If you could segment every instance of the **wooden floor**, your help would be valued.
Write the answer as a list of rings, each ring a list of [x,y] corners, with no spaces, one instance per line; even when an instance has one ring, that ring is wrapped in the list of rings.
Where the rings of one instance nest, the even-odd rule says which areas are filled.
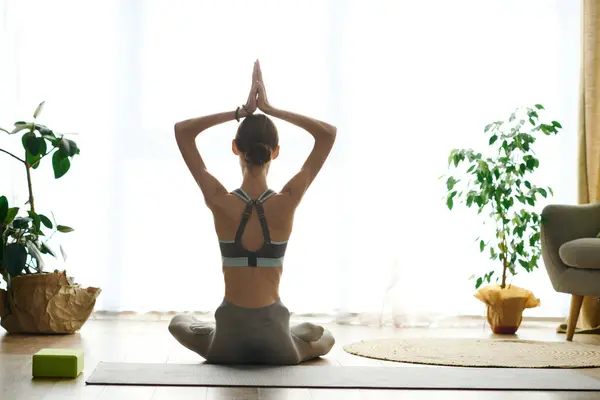
[[[559,399],[600,399],[600,393],[533,392],[421,391],[386,390],[284,389],[231,388],[86,386],[85,381],[99,361],[116,362],[195,363],[201,361],[199,357],[177,344],[169,335],[166,321],[147,322],[122,320],[90,320],[78,334],[66,336],[38,336],[0,335],[0,400],[38,399],[49,400],[81,399],[114,400],[221,399],[375,399],[471,399],[504,400],[508,396],[512,399],[544,400]],[[359,340],[388,337],[468,337],[483,338],[492,336],[482,323],[477,328],[411,329],[377,328],[333,325],[327,326],[337,338],[337,344],[327,357],[316,362],[329,365],[403,367],[407,365],[353,356],[344,352],[341,345]],[[79,347],[85,350],[85,373],[76,380],[59,381],[31,380],[31,355],[43,347]],[[556,335],[553,323],[544,326],[524,327],[518,332],[520,339],[564,341],[564,335]],[[600,336],[576,335],[575,341],[600,344]],[[585,372],[600,377],[600,368]]]

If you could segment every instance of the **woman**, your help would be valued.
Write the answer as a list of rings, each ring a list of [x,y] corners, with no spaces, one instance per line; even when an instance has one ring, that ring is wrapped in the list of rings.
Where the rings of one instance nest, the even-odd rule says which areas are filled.
[[[222,255],[225,286],[224,300],[215,313],[216,324],[199,321],[188,315],[179,315],[173,318],[169,326],[170,332],[182,345],[204,357],[209,363],[232,364],[295,364],[327,354],[335,343],[332,333],[311,322],[289,327],[290,311],[280,302],[279,285],[287,242],[292,230],[294,212],[305,192],[321,169],[333,146],[337,128],[324,122],[273,107],[268,101],[259,62],[255,61],[251,90],[246,104],[233,111],[182,121],[175,125],[175,136],[184,160],[203,193],[206,204],[212,212]],[[196,136],[211,126],[234,120],[242,119],[232,144],[232,152],[239,157],[243,178],[241,188],[229,193],[218,180],[208,172],[195,144]],[[277,128],[267,115],[282,119],[307,130],[315,140],[314,146],[302,169],[277,194],[268,188],[267,175],[271,161],[278,157],[279,151]],[[257,107],[266,114],[253,115]]]

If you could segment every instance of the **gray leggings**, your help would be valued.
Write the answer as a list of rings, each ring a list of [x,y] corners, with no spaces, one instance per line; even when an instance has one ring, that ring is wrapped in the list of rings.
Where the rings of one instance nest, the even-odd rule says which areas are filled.
[[[241,308],[224,300],[215,313],[216,323],[199,321],[192,316],[178,315],[171,320],[169,330],[176,340],[188,349],[197,353],[210,363],[221,364],[248,364],[293,365],[327,354],[336,342],[330,332],[317,325],[310,323],[300,324],[289,328],[290,311],[279,301],[264,308]]]

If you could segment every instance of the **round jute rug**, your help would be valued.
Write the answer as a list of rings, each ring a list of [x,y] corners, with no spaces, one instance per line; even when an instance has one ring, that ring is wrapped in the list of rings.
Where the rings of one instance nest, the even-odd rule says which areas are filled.
[[[430,338],[411,338],[407,339],[387,339],[363,341],[345,346],[344,350],[349,353],[360,356],[384,360],[409,363],[448,366],[477,367],[530,368],[579,368],[600,367],[600,346],[568,342],[546,342],[506,339],[508,340]]]

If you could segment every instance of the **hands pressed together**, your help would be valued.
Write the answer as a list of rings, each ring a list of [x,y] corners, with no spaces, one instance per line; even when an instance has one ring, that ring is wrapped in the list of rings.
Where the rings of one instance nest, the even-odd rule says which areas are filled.
[[[252,77],[252,84],[247,102],[243,108],[249,115],[255,112],[257,108],[264,112],[265,114],[269,114],[272,108],[268,101],[259,62],[260,61],[256,60],[254,66]]]

